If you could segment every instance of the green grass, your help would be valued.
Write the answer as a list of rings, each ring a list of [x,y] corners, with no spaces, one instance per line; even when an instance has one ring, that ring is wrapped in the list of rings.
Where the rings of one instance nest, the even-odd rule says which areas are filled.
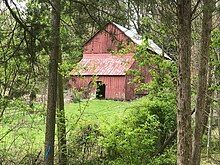
[[[26,154],[30,153],[39,153],[39,151],[43,151],[42,152],[41,156],[43,156],[44,148],[45,121],[45,111],[37,105],[36,113],[29,113],[28,108],[22,107],[18,108],[16,104],[17,109],[12,109],[5,114],[5,118],[0,124],[0,161],[2,157],[3,158],[8,159],[8,157],[18,160],[22,159]],[[77,131],[77,129],[83,125],[93,122],[94,123],[100,123],[100,125],[109,125],[113,123],[117,120],[124,116],[128,111],[126,111],[132,104],[132,102],[127,102],[108,100],[91,100],[87,101],[85,100],[79,103],[70,103],[65,105],[65,109],[67,121],[67,131]],[[201,164],[204,165],[219,164],[212,160],[208,160],[204,157]],[[216,160],[220,160],[219,156],[215,155]],[[2,136],[5,136],[2,140]],[[10,132],[7,134],[8,130]],[[40,111],[37,110],[40,109]]]
[[[90,101],[85,101],[78,103],[72,103],[68,104],[65,106],[67,119],[76,118],[81,116],[81,119],[84,120],[104,120],[108,122],[114,122],[117,117],[123,116],[126,111],[127,107],[131,104],[130,102],[126,102],[109,100],[88,100]]]
[[[15,160],[19,160],[23,158],[27,154],[35,153],[44,152],[44,145],[45,123],[45,118],[46,110],[40,106],[36,104],[36,110],[32,111],[28,106],[25,107],[26,102],[24,105],[18,108],[17,104],[12,108],[7,110],[3,120],[0,124],[0,160],[2,155],[5,159],[9,159],[6,157],[8,156]],[[81,126],[90,122],[110,124],[122,116],[126,113],[126,109],[130,104],[129,102],[125,102],[108,100],[90,100],[88,101],[83,101],[79,103],[70,103],[65,105],[66,116],[67,122],[67,131],[73,131]]]

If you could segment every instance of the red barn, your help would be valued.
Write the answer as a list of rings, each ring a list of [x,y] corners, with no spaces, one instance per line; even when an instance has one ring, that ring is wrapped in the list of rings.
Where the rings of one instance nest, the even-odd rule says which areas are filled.
[[[136,45],[141,44],[141,37],[134,32],[123,27],[115,23],[108,23],[103,29],[99,31],[91,38],[84,44],[83,50],[83,57],[76,67],[72,70],[70,74],[72,77],[69,83],[75,89],[82,92],[85,97],[93,97],[109,99],[122,100],[130,100],[135,98],[137,93],[135,91],[135,85],[131,83],[133,76],[129,75],[127,71],[132,70],[139,69],[133,57],[134,55]],[[149,50],[154,52],[158,54],[162,54],[162,50],[151,40],[149,40]],[[142,74],[146,83],[150,81],[151,77],[145,69],[141,69]]]

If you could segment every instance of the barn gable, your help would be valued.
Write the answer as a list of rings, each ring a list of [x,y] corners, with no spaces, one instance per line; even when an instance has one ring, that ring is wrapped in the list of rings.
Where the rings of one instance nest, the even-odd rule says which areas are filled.
[[[110,53],[115,50],[119,50],[117,49],[120,48],[122,44],[128,44],[133,43],[134,45],[137,44],[133,42],[133,40],[120,29],[117,24],[113,23],[108,23],[103,30],[98,31],[97,33],[84,44],[84,54],[103,54]]]
[[[84,54],[91,54],[110,53],[114,50],[118,50],[119,47],[120,49],[121,44],[125,44],[123,45],[130,44],[131,42],[135,45],[139,45],[142,44],[142,38],[140,35],[139,36],[135,30],[130,30],[124,27],[113,22],[114,23],[109,23],[105,26],[103,30],[100,30],[84,44]],[[147,40],[148,48],[148,49],[155,53],[156,54],[163,56],[167,59],[172,60],[156,43],[153,40],[149,39]]]

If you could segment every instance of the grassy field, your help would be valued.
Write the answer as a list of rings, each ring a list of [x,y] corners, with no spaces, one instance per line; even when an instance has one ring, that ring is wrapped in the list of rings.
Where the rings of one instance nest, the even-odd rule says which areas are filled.
[[[10,156],[16,160],[21,160],[27,154],[43,152],[40,155],[43,156],[44,146],[45,120],[45,110],[41,109],[35,113],[29,113],[28,110],[23,107],[24,109],[18,108],[7,112],[4,119],[0,124],[0,161],[2,158],[9,159]],[[126,102],[107,100],[92,100],[86,101],[87,100],[77,103],[70,103],[65,105],[67,124],[67,129],[68,133],[74,130],[77,130],[81,125],[93,122],[98,123],[110,125],[122,117],[128,112],[127,110],[132,104],[132,102]],[[202,159],[202,165],[211,165],[219,164],[219,161],[207,160],[205,156]]]
[[[23,106],[17,107],[21,105],[16,105],[5,113],[4,119],[0,124],[0,161],[2,156],[4,158],[12,157],[19,160],[23,157],[22,153],[28,154],[35,153],[43,152],[44,148],[45,121],[45,109],[38,108],[33,112],[27,107]],[[67,131],[73,130],[80,126],[82,123],[95,122],[104,122],[108,124],[113,122],[119,118],[126,112],[126,108],[132,103],[126,102],[107,100],[90,100],[88,101],[83,101],[79,103],[70,103],[65,105],[66,112],[67,126]],[[8,151],[7,153],[4,151]]]
[[[114,122],[114,120],[118,117],[122,116],[125,112],[126,114],[126,109],[128,108],[131,103],[130,102],[126,102],[109,100],[88,100],[90,101],[85,101],[78,103],[72,103],[68,104],[65,106],[66,110],[66,115],[67,119],[71,120],[73,118],[77,118],[81,117],[82,120],[103,120],[109,122]]]

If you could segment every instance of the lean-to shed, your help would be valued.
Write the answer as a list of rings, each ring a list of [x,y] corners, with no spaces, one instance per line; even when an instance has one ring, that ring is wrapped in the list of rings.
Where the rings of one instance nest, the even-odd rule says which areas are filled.
[[[146,83],[150,81],[151,77],[147,70],[142,68],[138,67],[134,59],[135,47],[141,43],[141,38],[138,34],[131,30],[129,30],[115,23],[108,23],[103,29],[99,31],[83,45],[83,57],[76,67],[71,72],[71,79],[69,83],[75,90],[80,91],[84,94],[84,97],[95,97],[108,99],[123,100],[129,100],[133,99],[138,95],[135,91],[136,85],[131,83],[133,76],[129,75],[128,72],[130,70],[141,69],[142,74]],[[148,40],[149,49],[157,54],[162,54],[162,50],[151,40]],[[124,49],[126,53],[118,53]]]

